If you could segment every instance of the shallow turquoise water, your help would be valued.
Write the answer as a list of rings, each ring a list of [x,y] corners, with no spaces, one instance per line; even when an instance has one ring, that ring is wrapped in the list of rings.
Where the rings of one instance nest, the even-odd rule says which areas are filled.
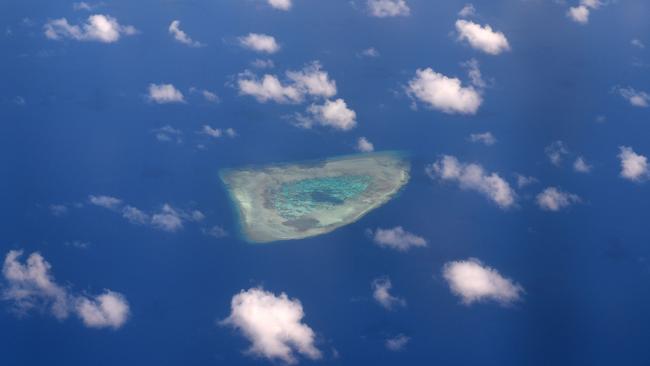
[[[275,208],[282,217],[289,219],[295,219],[319,209],[330,208],[342,204],[347,200],[356,197],[365,191],[372,181],[372,177],[365,175],[360,176],[346,176],[315,178],[305,179],[289,183],[283,184],[275,196],[273,203]]]

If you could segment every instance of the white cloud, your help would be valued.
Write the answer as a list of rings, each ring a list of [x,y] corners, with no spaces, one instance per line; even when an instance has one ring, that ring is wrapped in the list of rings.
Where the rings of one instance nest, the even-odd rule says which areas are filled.
[[[231,128],[227,128],[225,131],[226,135],[229,137],[233,138],[237,136],[238,135],[235,129]]]
[[[567,16],[574,21],[581,24],[586,24],[588,23],[590,11],[588,7],[582,5],[574,7],[570,7],[568,11],[567,12]]]
[[[632,105],[636,107],[644,108],[650,106],[650,94],[643,91],[638,91],[633,88],[629,87],[625,88],[619,87],[615,87],[614,90],[616,91]]]
[[[507,305],[520,299],[524,289],[518,284],[507,278],[501,276],[497,270],[484,265],[477,259],[471,258],[463,261],[454,261],[446,263],[443,268],[443,276],[447,281],[452,292],[461,298],[462,303],[466,305],[487,300],[493,300],[498,302],[503,305]]]
[[[303,94],[307,94],[313,96],[328,98],[336,95],[337,90],[335,81],[329,79],[328,73],[321,70],[322,67],[319,62],[312,62],[299,71],[287,71],[287,77],[293,81],[295,87],[300,90]]]
[[[507,182],[496,173],[487,174],[481,165],[472,163],[470,164],[459,162],[457,157],[445,155],[437,161],[426,168],[426,172],[431,178],[440,180],[457,182],[462,189],[466,189],[478,191],[495,203],[501,208],[508,208],[514,206],[516,195],[514,191]]]
[[[369,12],[372,16],[381,18],[385,17],[408,16],[410,13],[410,9],[407,4],[405,0],[367,0],[367,7]]]
[[[118,293],[106,289],[104,293],[93,298],[80,297],[77,302],[76,307],[76,311],[86,326],[93,328],[101,328],[108,327],[117,329],[124,325],[128,318],[130,310],[129,305],[124,296]]]
[[[497,141],[495,137],[493,136],[491,132],[487,132],[483,133],[474,133],[470,134],[469,140],[474,143],[478,142],[482,143],[487,146],[489,146],[494,145]]]
[[[566,155],[569,153],[568,149],[563,141],[558,140],[553,142],[545,148],[545,153],[550,161],[553,165],[558,166],[561,164],[564,157]]]
[[[471,84],[478,88],[485,88],[488,84],[483,80],[478,61],[476,59],[472,59],[462,63],[462,66],[468,69],[468,76],[470,80]]]
[[[133,206],[127,205],[122,210],[122,216],[130,222],[136,224],[140,224],[142,225],[147,224],[151,221],[150,215]]]
[[[200,42],[192,40],[184,31],[180,29],[180,20],[173,20],[168,28],[168,32],[173,36],[175,40],[191,47],[203,47],[204,45]]]
[[[118,207],[118,206],[122,204],[122,200],[111,196],[101,195],[96,196],[94,195],[90,195],[89,200],[91,204],[95,205],[109,209],[114,209]]]
[[[315,346],[315,333],[309,326],[302,322],[304,315],[302,305],[298,299],[289,299],[286,294],[282,293],[278,296],[261,288],[252,288],[234,295],[231,302],[231,315],[220,323],[229,325],[241,331],[252,344],[248,351],[253,354],[273,360],[278,359],[290,364],[297,363],[296,352],[310,359],[319,359],[323,356]]]
[[[138,32],[133,26],[126,26],[120,25],[116,19],[106,15],[96,14],[88,17],[87,22],[81,26],[69,24],[66,18],[55,19],[48,21],[44,26],[45,35],[48,39],[57,40],[64,38],[68,38],[80,41],[95,41],[107,43],[117,42],[122,35],[132,35]]]
[[[207,101],[213,103],[217,103],[219,102],[219,98],[216,93],[210,91],[205,89],[201,89],[194,87],[192,87],[189,89],[191,93],[198,93]]]
[[[216,225],[207,229],[203,229],[203,234],[211,236],[215,238],[222,238],[228,236],[228,233],[223,227]]]
[[[52,214],[53,215],[59,217],[66,215],[68,212],[68,208],[66,205],[60,204],[53,204],[49,206],[49,209]]]
[[[57,284],[50,272],[52,266],[38,253],[31,253],[24,264],[18,260],[24,252],[13,250],[6,255],[3,267],[3,276],[8,285],[1,296],[3,300],[12,301],[17,312],[24,313],[35,307],[43,307],[47,309],[58,319],[62,320],[68,317],[70,313],[74,313],[80,317],[86,326],[96,328],[110,327],[116,329],[124,325],[129,315],[129,307],[128,303],[123,295],[106,289],[103,294],[90,298],[84,295],[77,295],[69,293],[67,289]]]
[[[380,246],[401,251],[406,251],[414,247],[424,247],[427,245],[427,241],[423,238],[419,236],[404,230],[401,226],[399,226],[389,229],[385,229],[377,228],[373,234],[373,242]]]
[[[648,165],[648,161],[646,156],[635,153],[632,147],[620,146],[620,152],[618,156],[621,164],[621,169],[620,176],[625,179],[638,182],[643,181],[650,178],[650,171]]]
[[[311,114],[312,118],[302,120],[301,127],[311,128],[314,123],[335,128],[341,130],[350,130],[356,126],[356,113],[347,107],[347,105],[343,99],[340,98],[333,101],[327,99],[323,105],[312,104],[307,111]]]
[[[467,4],[459,11],[458,15],[465,18],[475,16],[476,14],[476,10],[473,4]]]
[[[179,213],[178,211],[168,204],[164,204],[161,210],[151,216],[151,224],[155,227],[164,231],[175,232],[183,228],[183,218],[182,213]]]
[[[398,306],[406,306],[406,302],[403,298],[396,297],[390,294],[390,289],[392,288],[392,284],[389,278],[385,277],[374,279],[371,285],[373,292],[373,298],[382,306],[387,310],[391,310]]]
[[[212,127],[208,125],[204,125],[201,131],[201,133],[214,138],[218,138],[222,136],[222,132],[220,129],[216,128],[212,128]]]
[[[241,46],[257,52],[268,53],[270,54],[278,52],[280,48],[274,37],[264,34],[253,33],[249,33],[247,36],[239,37],[239,41]]]
[[[292,4],[292,0],[267,0],[269,5],[274,8],[281,10],[287,11],[291,9]]]
[[[260,102],[274,101],[278,103],[299,103],[303,101],[306,96],[328,98],[333,96],[337,93],[336,82],[330,79],[328,73],[322,70],[322,67],[317,60],[306,65],[303,69],[296,71],[286,71],[287,81],[284,85],[277,76],[266,74],[260,81],[256,76],[249,72],[239,73],[237,82],[240,94],[253,96]]]
[[[632,39],[630,42],[631,45],[640,49],[644,49],[645,47],[645,45],[641,40],[637,39]]]
[[[357,140],[357,144],[356,149],[361,152],[370,152],[374,151],[374,146],[367,138],[362,136]]]
[[[492,55],[497,55],[505,51],[511,50],[506,37],[502,32],[494,31],[492,29],[489,25],[482,26],[473,22],[461,19],[458,19],[455,24],[459,39],[467,41],[473,48]]]
[[[189,211],[175,208],[167,203],[163,204],[159,211],[151,213],[144,212],[136,207],[126,204],[123,205],[123,200],[108,196],[92,196],[91,194],[90,199],[91,203],[121,213],[122,217],[126,219],[132,224],[148,225],[157,229],[170,232],[176,232],[184,227],[184,222],[191,221],[197,222],[203,220],[205,216],[202,212],[195,210]]]
[[[400,334],[396,336],[391,338],[390,338],[385,341],[385,346],[388,350],[396,352],[399,351],[403,350],[406,345],[410,340],[410,337],[407,336],[403,334]]]
[[[475,114],[482,102],[482,98],[479,92],[472,86],[463,87],[460,80],[456,78],[451,78],[439,73],[435,72],[430,68],[416,70],[416,76],[410,80],[407,89],[407,94],[425,103],[430,107],[441,111],[445,113]]]
[[[73,10],[78,11],[92,11],[97,8],[98,8],[103,5],[103,3],[99,3],[93,4],[85,2],[77,2],[73,3]]]
[[[257,59],[252,62],[251,63],[252,66],[256,68],[263,69],[268,68],[272,68],[275,66],[273,61],[269,59],[265,60],[261,59]]]
[[[588,164],[582,156],[578,156],[574,162],[573,167],[574,171],[581,173],[588,173],[592,170],[592,166]]]
[[[169,125],[165,125],[165,126],[151,130],[155,134],[157,141],[166,142],[174,141],[177,143],[182,143],[182,131],[176,129]]]
[[[22,251],[10,250],[6,256],[3,267],[3,276],[8,285],[4,290],[2,294],[3,300],[13,301],[16,310],[22,314],[36,307],[43,307],[49,309],[56,318],[61,319],[65,319],[69,313],[68,302],[69,304],[69,296],[66,290],[55,282],[50,273],[51,265],[38,253],[32,253],[28,258],[25,264],[20,263],[19,258],[23,253]]]
[[[598,0],[581,0],[579,6],[570,7],[567,12],[567,16],[574,21],[581,24],[587,24],[589,20],[590,10],[599,8],[603,4]]]
[[[520,174],[516,174],[517,181],[517,185],[520,189],[524,187],[538,182],[537,178],[536,178],[532,176],[525,176]]]
[[[183,103],[185,102],[183,94],[171,84],[157,84],[151,83],[148,88],[148,96],[149,100],[159,104],[174,103]]]
[[[374,47],[370,47],[361,51],[359,54],[360,56],[365,57],[376,58],[380,56],[380,55],[379,51],[375,48]]]
[[[255,76],[250,73],[246,72],[240,74],[237,82],[240,94],[253,96],[258,102],[263,103],[270,101],[274,101],[278,103],[300,103],[303,99],[303,93],[293,85],[283,85],[276,76],[267,74],[263,76],[262,80],[258,80]]]
[[[558,211],[573,204],[581,201],[577,195],[562,191],[555,187],[548,187],[536,196],[536,201],[539,207],[544,210],[551,211]]]

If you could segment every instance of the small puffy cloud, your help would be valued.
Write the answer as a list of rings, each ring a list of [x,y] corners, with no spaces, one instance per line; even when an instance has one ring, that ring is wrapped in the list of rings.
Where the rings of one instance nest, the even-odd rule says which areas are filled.
[[[445,155],[437,161],[426,168],[427,174],[433,179],[438,179],[442,181],[449,181],[458,183],[462,189],[467,189],[477,191],[481,193],[500,207],[504,209],[515,206],[516,193],[507,182],[496,173],[487,174],[481,165],[473,163],[468,164],[460,162],[456,157]]]
[[[497,141],[495,137],[493,136],[491,132],[487,132],[483,133],[474,133],[470,134],[469,139],[471,142],[478,143],[482,143],[487,146],[489,146],[494,145]]]
[[[322,67],[319,62],[312,62],[299,71],[288,71],[287,76],[294,84],[297,89],[301,90],[303,94],[307,94],[312,96],[328,98],[337,94],[336,82],[330,79],[328,73],[322,70]]]
[[[180,90],[176,89],[173,84],[157,84],[151,83],[148,88],[148,98],[149,100],[159,104],[176,103],[184,103],[185,101],[184,97]]]
[[[563,141],[558,140],[553,142],[545,148],[545,153],[550,161],[553,165],[558,166],[562,163],[564,156],[569,153],[568,149]]]
[[[249,33],[248,35],[239,38],[239,42],[242,47],[258,52],[267,53],[271,54],[279,51],[280,47],[276,41],[274,37],[264,34],[253,33]]]
[[[290,10],[290,9],[292,5],[292,0],[267,0],[269,5],[274,8],[277,9],[286,11]]]
[[[37,307],[48,309],[56,318],[62,320],[68,317],[70,313],[77,314],[87,327],[96,328],[112,327],[110,328],[117,329],[123,326],[128,319],[129,311],[128,303],[122,294],[108,290],[99,296],[91,297],[70,293],[66,288],[56,283],[51,273],[51,265],[38,253],[31,253],[24,264],[19,260],[24,252],[12,250],[6,255],[3,267],[3,277],[7,284],[2,294],[2,300],[12,301],[16,310],[21,314]]]
[[[191,47],[203,47],[204,45],[200,42],[192,40],[184,31],[180,29],[180,20],[173,20],[168,28],[168,32],[173,36],[175,40],[183,44],[187,45]]]
[[[225,131],[226,135],[229,137],[233,138],[237,136],[238,135],[235,129],[231,128],[227,128]]]
[[[548,187],[536,196],[536,201],[538,205],[542,210],[551,211],[558,211],[569,206],[574,203],[577,203],[581,201],[577,195],[562,191],[555,187]]]
[[[312,104],[307,110],[311,115],[312,118],[309,118],[301,121],[301,127],[307,128],[311,128],[314,123],[325,126],[332,127],[339,130],[350,130],[356,126],[356,112],[348,108],[346,102],[340,98],[333,101],[327,99],[323,105]]]
[[[356,149],[361,152],[370,152],[374,151],[374,146],[367,138],[362,136],[357,140],[357,144]]]
[[[518,188],[522,188],[527,186],[538,182],[538,179],[532,176],[527,176],[520,174],[516,174],[517,184]]]
[[[219,128],[214,128],[208,125],[204,125],[201,131],[201,133],[214,138],[218,138],[222,136],[222,132]]]
[[[102,195],[90,195],[89,200],[91,204],[109,209],[114,209],[118,207],[118,206],[122,204],[122,200],[118,198],[110,196]]]
[[[518,284],[509,279],[504,277],[496,270],[483,264],[477,259],[471,258],[467,260],[449,262],[444,265],[443,270],[443,275],[453,293],[461,298],[462,303],[466,305],[471,305],[472,303],[492,300],[504,305],[508,305],[520,299],[524,289]]]
[[[76,309],[77,313],[86,326],[93,328],[103,328],[108,327],[117,329],[124,325],[128,318],[129,314],[129,305],[124,296],[118,293],[106,289],[104,293],[93,298],[81,297],[77,300]]]
[[[390,338],[388,338],[385,342],[385,347],[389,350],[395,352],[403,350],[407,343],[410,341],[410,337],[407,336],[403,334],[400,334],[394,337]]]
[[[305,316],[302,305],[298,299],[290,299],[284,292],[277,296],[260,288],[252,288],[234,295],[231,302],[231,314],[220,324],[232,326],[240,331],[252,344],[248,351],[254,355],[273,360],[278,359],[289,364],[297,363],[296,353],[313,360],[322,358],[322,354],[315,346],[315,333],[308,325],[302,322],[302,318]]]
[[[633,106],[638,107],[645,108],[650,106],[650,95],[646,92],[637,90],[633,88],[629,87],[625,88],[621,87],[616,87],[613,89],[617,92]]]
[[[245,72],[239,75],[237,82],[240,95],[248,95],[254,97],[258,102],[263,103],[270,101],[274,101],[278,103],[300,103],[303,99],[303,94],[299,89],[292,85],[283,85],[276,76],[267,74],[260,80],[250,73]]]
[[[586,24],[588,23],[590,11],[588,7],[582,5],[574,7],[570,7],[568,11],[567,12],[567,16],[574,21],[581,24]]]
[[[122,216],[130,222],[134,224],[138,224],[142,225],[147,224],[151,221],[150,215],[135,207],[128,205],[122,208]]]
[[[424,103],[429,107],[451,114],[457,113],[462,114],[475,114],[482,102],[482,98],[478,90],[471,86],[463,87],[459,78],[451,78],[439,73],[435,72],[430,68],[416,70],[416,76],[410,80],[407,89],[407,94],[412,97]]]
[[[645,45],[641,40],[637,39],[632,39],[630,42],[631,45],[640,49],[644,49],[645,47]]]
[[[381,247],[391,248],[400,251],[406,251],[414,247],[424,247],[427,245],[427,241],[423,238],[405,230],[400,226],[389,229],[384,229],[378,228],[372,233],[371,231],[373,242]]]
[[[599,0],[581,0],[579,6],[570,7],[567,13],[567,17],[576,22],[584,25],[588,23],[589,19],[590,12],[592,9],[596,9],[603,5]]]
[[[574,162],[573,167],[574,171],[581,173],[587,173],[591,172],[592,168],[592,166],[587,163],[585,159],[581,156],[578,156]]]
[[[471,17],[476,15],[476,10],[473,4],[467,4],[459,11],[458,15],[461,17],[466,18]]]
[[[155,213],[151,216],[151,223],[154,227],[162,230],[170,232],[175,232],[183,228],[183,219],[182,214],[175,209],[169,204],[164,204],[162,208],[159,212]]]
[[[48,21],[44,26],[45,35],[48,39],[57,40],[67,38],[82,41],[96,41],[106,43],[110,43],[117,42],[122,35],[132,35],[138,32],[133,26],[126,26],[120,25],[116,19],[106,15],[96,14],[88,17],[87,22],[81,26],[69,24],[66,18],[55,19]]]
[[[373,291],[373,298],[383,307],[388,310],[391,310],[399,306],[406,306],[406,302],[403,298],[396,297],[390,294],[390,290],[392,287],[392,283],[388,277],[381,277],[376,279],[371,283],[371,287]]]
[[[359,56],[372,58],[376,58],[380,56],[380,55],[379,51],[375,48],[374,47],[370,47],[361,51],[359,54]]]
[[[405,0],[367,0],[367,6],[368,10],[371,16],[383,18],[384,17],[409,16],[410,10]]]
[[[50,273],[51,265],[38,253],[33,253],[29,256],[24,264],[18,259],[23,255],[23,251],[10,250],[5,258],[3,268],[3,275],[7,285],[2,294],[2,300],[13,301],[16,312],[23,314],[36,307],[47,308],[57,319],[65,319],[69,313],[69,296],[65,288],[56,283]]]
[[[482,25],[466,20],[458,19],[455,24],[459,40],[467,41],[473,48],[492,55],[497,55],[505,51],[511,50],[507,39],[502,32],[494,31],[492,29],[489,25],[481,26]]]
[[[620,160],[621,168],[620,176],[625,179],[638,182],[646,180],[650,177],[650,171],[648,165],[648,160],[646,156],[635,153],[631,147],[621,146],[618,156]]]
[[[241,95],[249,95],[254,97],[260,102],[274,101],[278,103],[299,103],[303,101],[306,96],[328,98],[333,96],[337,93],[336,82],[330,79],[328,73],[322,69],[321,64],[316,61],[306,65],[303,69],[296,71],[286,71],[287,80],[283,84],[277,76],[266,74],[260,81],[256,76],[249,72],[245,72],[238,75],[237,84]]]

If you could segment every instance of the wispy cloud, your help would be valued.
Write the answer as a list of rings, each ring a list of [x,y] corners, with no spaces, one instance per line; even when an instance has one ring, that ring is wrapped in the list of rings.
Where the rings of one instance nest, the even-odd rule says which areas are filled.
[[[67,288],[58,284],[50,273],[51,265],[44,259],[40,253],[31,253],[24,263],[19,262],[23,252],[13,250],[8,252],[5,258],[2,272],[6,286],[2,293],[2,299],[13,303],[14,310],[20,314],[24,314],[35,308],[45,309],[60,320],[66,319],[70,313],[76,314],[86,326],[93,328],[120,328],[125,324],[129,316],[130,311],[128,302],[122,294],[107,289],[102,294],[94,296],[80,295],[69,292]]]
[[[437,161],[426,168],[427,174],[433,179],[437,179],[443,181],[457,182],[462,189],[467,189],[477,191],[481,193],[500,207],[504,209],[514,207],[516,195],[514,190],[510,187],[509,183],[502,178],[496,173],[486,173],[484,169],[481,165],[474,163],[467,164],[461,162],[454,156],[445,155]]]

